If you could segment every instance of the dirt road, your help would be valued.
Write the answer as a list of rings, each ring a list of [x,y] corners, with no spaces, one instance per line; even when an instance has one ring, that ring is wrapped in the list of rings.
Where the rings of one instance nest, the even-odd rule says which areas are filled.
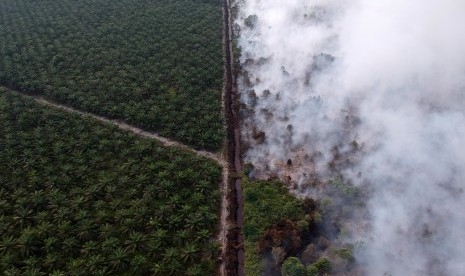
[[[223,44],[225,68],[225,79],[223,93],[223,117],[225,122],[226,136],[226,154],[225,158],[228,164],[228,177],[226,186],[227,188],[226,200],[227,218],[225,218],[228,229],[226,230],[227,242],[222,249],[223,257],[223,263],[220,271],[222,275],[234,275],[244,276],[244,241],[242,229],[243,229],[243,210],[242,189],[239,175],[240,176],[242,172],[241,161],[240,127],[238,114],[236,76],[234,62],[230,4],[229,0],[223,2]]]

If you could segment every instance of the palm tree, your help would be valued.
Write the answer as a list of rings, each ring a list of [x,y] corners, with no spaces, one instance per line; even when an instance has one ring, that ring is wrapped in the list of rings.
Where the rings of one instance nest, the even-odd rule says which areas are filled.
[[[104,239],[112,236],[115,230],[113,225],[109,223],[104,223],[106,224],[101,225],[99,229],[99,237],[102,239]]]
[[[40,261],[36,256],[31,256],[24,260],[24,262],[26,270],[32,271],[37,270],[38,270],[38,266]]]
[[[71,237],[66,238],[63,242],[63,248],[64,252],[70,256],[75,256],[78,251],[78,243],[77,239],[71,236]]]
[[[188,268],[187,273],[188,276],[200,276],[204,275],[205,271],[204,272],[200,264],[194,264],[194,265]]]
[[[20,236],[17,241],[16,246],[20,252],[23,257],[27,257],[31,256],[34,252],[39,250],[38,243],[36,239],[36,234],[33,228],[28,227],[24,229],[23,229]]]
[[[151,239],[150,238],[147,242],[147,251],[146,251],[148,256],[158,258],[163,248],[162,244],[157,240]]]
[[[181,256],[185,264],[186,263],[193,263],[198,255],[199,249],[195,243],[187,243],[184,247],[181,252]]]
[[[154,263],[151,268],[150,270],[153,274],[154,275],[162,275],[164,274],[166,269],[165,268],[166,263],[162,262],[163,263]]]
[[[103,187],[105,186],[99,183],[95,183],[86,189],[85,193],[85,197],[90,198],[92,198],[92,201],[95,201],[99,199],[103,194]],[[84,168],[79,168],[82,169]]]
[[[178,259],[174,259],[166,264],[166,270],[168,275],[180,275],[181,273],[181,269],[184,267]]]
[[[21,259],[21,257],[15,252],[11,252],[7,253],[2,253],[0,256],[0,267],[2,271],[5,271],[15,266],[15,264],[19,262]]]
[[[129,236],[129,240],[125,240],[126,250],[130,252],[141,251],[144,249],[144,245],[146,244],[146,239],[144,234],[139,232],[132,231]]]
[[[57,206],[61,206],[65,199],[65,195],[58,189],[54,187],[51,187],[48,191],[49,202],[47,206],[47,209],[55,209],[59,207]],[[56,183],[58,178],[56,175],[54,175],[50,177],[49,180],[51,183]],[[52,179],[55,178],[55,180]]]
[[[84,243],[80,251],[84,256],[88,256],[94,254],[99,248],[99,246],[97,242],[95,241],[88,241]]]
[[[149,202],[145,202],[144,199],[140,199],[136,201],[137,203],[132,204],[131,209],[135,219],[136,219],[138,224],[140,224],[144,223],[148,220],[149,210],[147,206]]]
[[[118,238],[114,237],[109,237],[103,241],[101,246],[104,252],[108,254],[115,251],[119,246],[120,241]]]
[[[33,267],[35,268],[30,268],[25,270],[22,274],[22,275],[29,276],[39,276],[46,275],[46,273],[42,272],[41,272],[39,268],[37,268]]]
[[[1,240],[0,241],[0,251],[2,255],[5,254],[13,252],[16,241],[14,237],[9,235],[3,235]]]
[[[122,224],[121,229],[121,233],[125,235],[126,235],[132,231],[136,228],[137,224],[134,218],[130,217],[129,218],[125,218]]]
[[[88,256],[86,266],[88,273],[93,275],[97,275],[99,270],[101,270],[102,267],[105,261],[105,259],[102,255],[98,254],[94,255],[92,255]]]
[[[57,230],[58,234],[57,234],[60,238],[65,239],[69,237],[72,232],[72,228],[73,229],[71,221],[64,219],[59,222],[57,226]]]
[[[170,216],[167,223],[168,223],[169,230],[170,229],[178,229],[181,225],[182,219],[182,215],[178,213],[174,213],[174,214]]]
[[[43,221],[36,226],[38,237],[40,237],[42,239],[46,238],[54,228],[54,225],[49,222],[46,220],[41,220]]]
[[[196,192],[192,194],[189,200],[192,204],[192,205],[196,206],[201,204],[205,200],[205,196],[202,193]]]
[[[95,210],[97,210],[95,215],[94,222],[98,224],[99,225],[104,225],[108,223],[111,218],[109,213],[108,210],[101,208],[99,208],[96,206],[97,204],[94,205]]]
[[[95,236],[95,232],[93,231],[94,227],[93,222],[89,219],[85,218],[87,219],[82,219],[76,229],[77,233],[77,237],[79,238],[81,242],[86,241],[91,239]]]
[[[5,233],[9,226],[11,222],[10,221],[9,217],[8,215],[8,220],[6,216],[2,214],[1,216],[0,214],[0,233]],[[5,212],[9,209],[5,208],[4,208]]]
[[[58,266],[58,264],[60,261],[60,254],[56,252],[51,252],[46,255],[45,259],[43,259],[43,264],[46,268],[50,269]]]
[[[13,216],[13,220],[17,226],[22,227],[29,224],[32,218],[33,211],[30,209],[26,207],[20,207],[15,211],[15,215]]]
[[[148,263],[147,260],[147,258],[142,255],[136,254],[132,259],[130,265],[132,273],[137,274],[142,274],[143,271],[146,271],[146,267]]]
[[[196,242],[197,241],[205,241],[209,239],[212,235],[208,229],[202,229],[197,232]]]
[[[87,210],[83,209],[79,209],[77,212],[77,214],[75,216],[75,220],[81,223],[85,220],[90,216]]]
[[[70,210],[66,207],[61,206],[63,207],[58,207],[57,211],[55,214],[55,219],[56,221],[61,223],[68,220],[70,218],[71,214]]]
[[[170,262],[179,258],[179,253],[177,248],[173,247],[168,247],[170,248],[165,249],[165,251],[163,255],[163,260],[167,262]]]
[[[88,200],[82,195],[79,195],[82,194],[78,191],[75,191],[76,195],[77,193],[78,195],[73,198],[71,202],[71,206],[70,206],[72,210],[80,210],[81,206]]]
[[[196,230],[203,226],[203,219],[200,213],[195,213],[185,220],[185,222],[186,226],[190,229]]]
[[[58,249],[59,243],[58,245],[59,241],[56,237],[51,236],[53,237],[49,237],[44,240],[44,244],[43,249],[44,249],[46,253],[51,253]]]
[[[85,272],[84,272],[86,264],[86,260],[81,258],[74,258],[76,259],[72,259],[67,262],[67,268],[70,274],[75,275],[85,275]]]
[[[113,253],[110,258],[110,262],[109,260],[110,267],[112,267],[115,272],[121,272],[125,271],[128,267],[129,263],[128,258],[128,254],[126,250],[122,248],[117,248]]]
[[[181,245],[185,243],[191,236],[192,233],[186,229],[181,229],[183,230],[178,231],[175,236],[175,241],[176,239],[177,244]]]
[[[14,276],[23,274],[20,272],[22,271],[17,268],[13,267],[14,268],[10,268],[4,271],[4,275],[7,276]]]
[[[176,208],[177,207],[181,204],[182,200],[181,196],[179,194],[175,194],[173,195],[169,198],[168,203],[172,208]]]
[[[55,270],[49,275],[52,276],[63,276],[68,275],[64,272],[59,270]]]

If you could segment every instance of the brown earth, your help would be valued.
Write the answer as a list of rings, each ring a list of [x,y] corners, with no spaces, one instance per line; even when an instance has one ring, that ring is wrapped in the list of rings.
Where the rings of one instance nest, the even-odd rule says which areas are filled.
[[[244,275],[244,240],[242,231],[243,225],[243,203],[241,181],[239,176],[242,172],[241,156],[240,127],[238,112],[236,80],[236,72],[234,66],[234,60],[232,44],[231,13],[231,8],[229,0],[223,1],[223,43],[225,70],[225,78],[223,94],[223,116],[225,120],[226,138],[226,149],[225,158],[229,172],[227,182],[227,217],[225,217],[227,228],[226,239],[226,243],[222,249],[223,257],[223,263],[220,269],[220,275]]]

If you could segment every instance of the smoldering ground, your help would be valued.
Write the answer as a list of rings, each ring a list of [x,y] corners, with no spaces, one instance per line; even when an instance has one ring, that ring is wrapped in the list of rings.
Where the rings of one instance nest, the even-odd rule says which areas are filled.
[[[240,59],[243,73],[239,79],[239,86],[244,104],[244,138],[249,145],[245,160],[255,165],[259,176],[274,174],[297,184],[296,191],[299,195],[324,196],[325,189],[308,183],[317,179],[324,183],[336,172],[367,194],[368,226],[362,231],[353,231],[348,240],[364,242],[355,256],[367,275],[465,275],[465,213],[461,210],[465,203],[463,190],[465,185],[465,40],[465,2],[458,0],[410,0],[351,1],[339,0],[246,0],[237,2],[239,13],[236,21],[239,31],[238,44],[241,50]],[[287,160],[292,160],[292,166],[288,166]]]

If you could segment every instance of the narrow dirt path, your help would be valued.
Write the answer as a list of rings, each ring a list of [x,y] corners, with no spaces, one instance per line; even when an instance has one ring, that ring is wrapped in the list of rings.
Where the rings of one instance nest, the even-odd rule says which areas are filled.
[[[229,229],[230,225],[228,219],[229,215],[229,211],[230,205],[228,200],[229,186],[229,169],[227,165],[223,166],[222,175],[221,202],[220,225],[220,229],[218,237],[218,240],[220,244],[221,255],[220,257],[221,261],[219,271],[220,276],[227,276],[226,269],[227,258],[226,256],[228,244],[228,237]]]
[[[241,139],[237,100],[236,77],[234,62],[232,26],[231,24],[232,20],[230,0],[223,0],[223,48],[224,54],[225,76],[223,95],[223,117],[225,122],[226,138],[226,156],[228,176],[225,186],[228,192],[224,193],[226,205],[226,212],[222,218],[225,222],[224,227],[229,227],[225,231],[225,243],[222,247],[223,262],[219,273],[224,276],[241,276],[245,275],[244,266],[245,258],[244,253],[243,220],[243,205],[242,188],[240,176],[242,172],[241,163]]]
[[[229,210],[231,205],[228,199],[228,194],[230,193],[229,182],[230,171],[229,164],[227,160],[228,150],[228,138],[225,136],[224,146],[226,149],[226,155],[224,159],[225,165],[223,168],[223,177],[221,209],[220,222],[220,230],[218,239],[220,243],[221,257],[220,255],[221,261],[219,269],[219,276],[228,276],[229,259],[228,255],[229,251],[229,243],[228,239],[230,224],[229,218],[230,214]],[[227,103],[227,82],[226,69],[227,65],[226,58],[223,54],[224,64],[224,78],[222,90],[222,109],[223,127],[227,133],[228,128],[226,107]],[[225,35],[226,33],[226,27],[223,22],[223,34],[222,41],[223,53],[226,52],[227,43]],[[225,11],[223,6],[223,19],[225,16]]]
[[[15,91],[16,93],[20,93],[24,96],[31,98],[44,105],[61,109],[67,112],[81,115],[90,117],[99,121],[112,124],[123,130],[130,131],[138,135],[149,138],[154,139],[160,142],[163,146],[172,147],[176,147],[185,150],[203,157],[209,159],[214,160],[222,166],[226,166],[226,162],[220,153],[214,153],[207,151],[201,150],[197,150],[190,147],[177,141],[164,137],[160,136],[158,133],[146,131],[140,128],[132,126],[126,123],[119,120],[109,119],[105,117],[86,112],[81,111],[70,107],[65,105],[59,104],[46,99],[40,96],[30,95],[26,95],[20,92]]]
[[[228,237],[230,233],[229,229],[231,225],[230,220],[231,212],[230,214],[231,203],[229,199],[230,189],[230,169],[228,160],[229,150],[229,141],[228,137],[225,137],[224,144],[224,148],[226,149],[224,161],[226,163],[223,167],[223,177],[221,209],[220,222],[220,230],[218,239],[220,243],[221,256],[220,257],[221,261],[219,271],[219,276],[225,276],[230,275],[231,259],[229,256],[231,253],[230,239]],[[228,113],[227,113],[229,102],[227,67],[228,62],[227,61],[226,53],[228,50],[228,40],[227,35],[228,33],[227,28],[228,28],[227,24],[223,21],[223,33],[222,40],[224,71],[224,78],[222,90],[222,109],[223,127],[226,133],[228,132]],[[222,7],[223,19],[227,17],[227,12],[225,6]]]

